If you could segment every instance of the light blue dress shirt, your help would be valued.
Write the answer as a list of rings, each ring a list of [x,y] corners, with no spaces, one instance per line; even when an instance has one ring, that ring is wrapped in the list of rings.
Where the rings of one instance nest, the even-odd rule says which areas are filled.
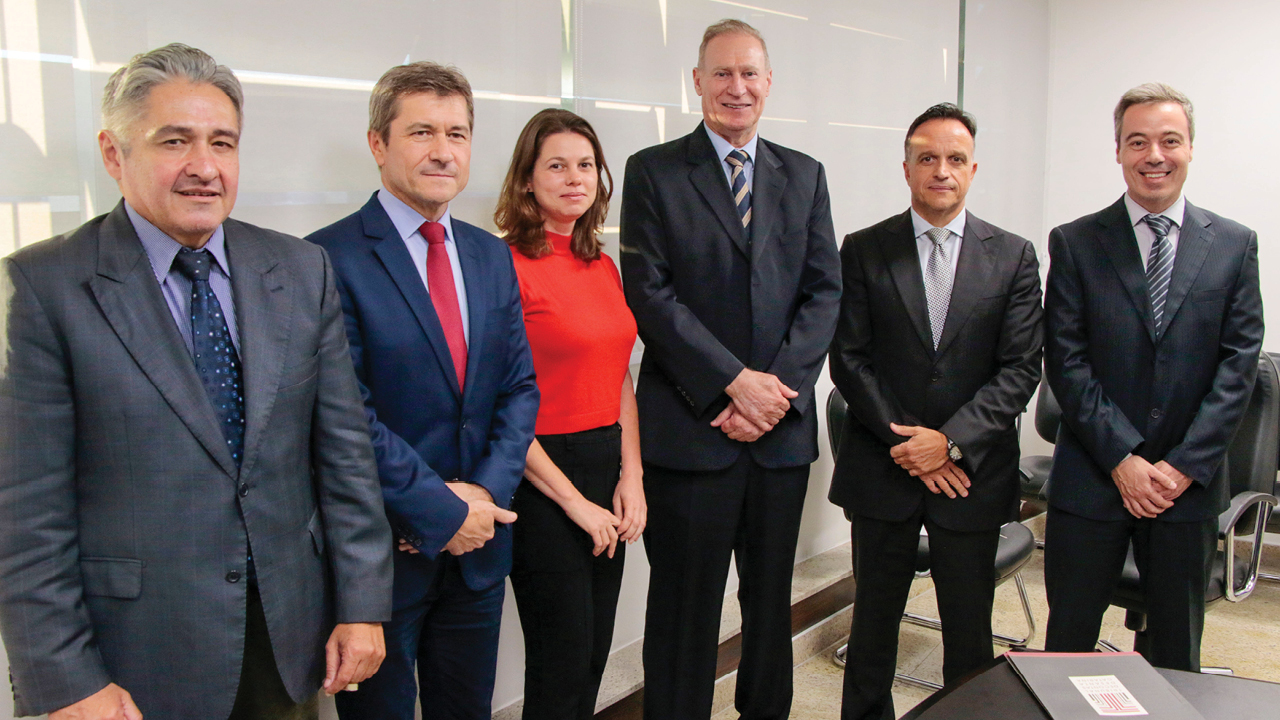
[[[967,211],[963,208],[958,215],[944,227],[952,233],[942,244],[950,263],[950,273],[953,285],[966,224]],[[928,259],[933,247],[933,241],[925,234],[935,226],[922,218],[913,207],[910,211],[913,224],[922,276],[927,276],[927,267]]]
[[[429,245],[418,229],[427,219],[383,187],[378,193],[378,199],[402,238],[412,258],[425,288],[430,294],[426,265]],[[448,255],[453,276],[465,341],[470,345],[470,329],[467,296],[457,246],[452,229],[450,212],[448,208],[438,221],[444,226],[446,235],[445,248]]]
[[[726,179],[731,187],[733,166],[724,159],[735,149],[743,150],[748,156],[748,160],[744,165],[744,172],[749,192],[753,187],[754,167],[758,138],[758,133],[754,135],[742,148],[736,148],[728,141],[704,125],[704,128],[712,142],[725,174]]]

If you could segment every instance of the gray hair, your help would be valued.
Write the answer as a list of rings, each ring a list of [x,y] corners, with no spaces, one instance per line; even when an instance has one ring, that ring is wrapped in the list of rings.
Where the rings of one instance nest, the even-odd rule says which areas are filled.
[[[699,48],[698,59],[698,67],[702,68],[705,57],[705,51],[710,41],[719,36],[729,34],[743,34],[754,38],[759,41],[766,61],[766,69],[770,68],[767,46],[763,37],[759,31],[748,23],[736,19],[726,18],[706,28]]]
[[[238,128],[243,124],[243,93],[239,81],[228,67],[219,64],[204,51],[179,43],[172,44],[139,54],[111,75],[106,85],[102,103],[103,127],[122,143],[127,143],[126,136],[129,126],[143,114],[146,102],[153,88],[168,82],[181,79],[194,83],[207,83],[224,92],[235,107]]]
[[[1175,103],[1181,106],[1187,119],[1189,135],[1188,141],[1193,143],[1195,134],[1194,111],[1192,103],[1186,95],[1164,83],[1144,83],[1125,92],[1116,106],[1114,112],[1114,129],[1117,148],[1120,147],[1122,123],[1126,110],[1135,105],[1162,103]]]

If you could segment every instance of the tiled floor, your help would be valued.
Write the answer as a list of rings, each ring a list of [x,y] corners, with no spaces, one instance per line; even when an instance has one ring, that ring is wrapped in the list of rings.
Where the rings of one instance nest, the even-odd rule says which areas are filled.
[[[1228,666],[1239,676],[1280,682],[1280,584],[1262,581],[1248,599],[1238,604],[1222,602],[1212,608],[1206,618],[1201,660],[1205,666]],[[843,672],[829,661],[832,647],[799,665],[795,672],[795,697],[790,718],[794,720],[838,720]],[[905,623],[900,632],[899,670],[941,683],[942,648],[939,633]],[[1011,581],[997,589],[994,622],[995,631],[1021,637],[1026,629],[1015,586]],[[1037,625],[1037,636],[1030,646],[1043,648],[1043,630],[1047,615],[1043,581],[1042,553],[1038,551],[1022,572]],[[1132,647],[1132,633],[1123,627],[1123,611],[1112,607],[1104,619],[1103,636],[1124,650]],[[929,580],[917,581],[907,610],[936,617],[933,590]],[[929,691],[896,682],[894,689],[895,706],[899,717],[929,695]],[[1280,548],[1268,546],[1263,565],[1275,573],[1280,567]],[[730,708],[714,717],[718,720],[735,720],[738,714]]]

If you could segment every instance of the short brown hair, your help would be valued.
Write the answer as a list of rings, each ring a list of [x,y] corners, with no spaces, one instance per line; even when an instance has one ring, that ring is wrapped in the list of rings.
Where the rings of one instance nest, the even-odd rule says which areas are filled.
[[[369,130],[379,134],[385,144],[389,141],[389,133],[391,124],[399,112],[399,101],[405,96],[420,93],[433,93],[439,97],[462,96],[466,101],[469,129],[474,127],[474,105],[471,87],[464,75],[455,66],[445,66],[429,61],[419,61],[390,68],[377,82],[371,94],[369,105]]]
[[[546,237],[541,209],[532,192],[527,189],[545,139],[555,134],[567,132],[582,136],[590,142],[596,161],[599,178],[595,199],[589,208],[575,223],[570,247],[575,257],[589,262],[599,258],[602,245],[599,236],[608,213],[609,202],[612,194],[612,180],[598,136],[587,120],[567,110],[549,107],[537,113],[527,123],[517,140],[510,165],[501,189],[494,216],[495,224],[504,232],[506,242],[527,257],[536,259],[550,253],[552,248]]]
[[[1187,119],[1189,136],[1188,142],[1193,142],[1195,134],[1194,113],[1193,105],[1187,96],[1166,84],[1153,82],[1140,85],[1125,92],[1115,108],[1113,117],[1116,146],[1120,147],[1123,118],[1127,109],[1135,105],[1163,103],[1175,103],[1181,106]]]
[[[730,34],[744,34],[754,38],[759,41],[766,63],[766,69],[770,67],[767,46],[763,37],[757,29],[744,21],[728,18],[720,21],[706,28],[699,48],[698,59],[698,67],[702,69],[706,48],[711,40],[721,35]]]

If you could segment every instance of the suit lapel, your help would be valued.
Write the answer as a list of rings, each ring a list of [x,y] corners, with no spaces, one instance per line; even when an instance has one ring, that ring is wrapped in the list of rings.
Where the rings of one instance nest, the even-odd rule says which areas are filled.
[[[788,179],[782,168],[782,162],[768,147],[764,141],[757,141],[757,157],[754,162],[754,170],[751,201],[752,217],[750,225],[751,245],[751,256],[753,264],[758,260],[763,249],[774,235],[773,228],[777,222]],[[734,208],[734,216],[738,217]]]
[[[248,472],[254,464],[274,405],[292,329],[292,293],[280,277],[285,273],[270,245],[261,237],[249,232],[239,223],[229,221],[224,224],[228,260],[232,267],[231,279],[234,296],[244,383],[246,422],[245,455],[242,461],[242,472]]]
[[[924,291],[924,283],[911,218],[909,211],[897,218],[895,222],[885,228],[879,238],[880,248],[889,271],[920,341],[928,353],[933,354],[933,348],[927,303]]]
[[[1104,227],[1098,238],[1143,322],[1151,340],[1155,342],[1155,331],[1145,271],[1137,245],[1136,237],[1122,196],[1120,200],[1099,214],[1098,222]]]
[[[720,159],[716,157],[715,149],[706,133],[705,127],[701,123],[689,137],[687,161],[695,166],[690,172],[690,180],[695,188],[711,208],[736,246],[745,256],[750,257],[743,227],[732,200],[731,193]]]
[[[962,241],[943,333],[940,339],[937,352],[940,356],[958,335],[986,289],[993,270],[993,259],[985,242],[994,235],[991,227],[971,214],[967,214],[964,237]]]
[[[1184,219],[1179,234],[1174,262],[1164,312],[1163,324],[1165,328],[1169,326],[1186,298],[1198,274],[1212,247],[1214,237],[1209,217],[1188,202],[1185,206]]]
[[[468,304],[469,339],[467,343],[467,377],[479,377],[481,363],[489,361],[481,357],[482,353],[471,351],[484,347],[484,331],[487,325],[487,312],[488,302],[483,293],[489,282],[484,276],[484,263],[477,244],[470,236],[471,228],[455,219],[452,223],[460,261]]]
[[[461,400],[461,392],[446,339],[430,298],[407,247],[379,202],[376,193],[361,211],[364,230],[367,236],[376,242],[374,251],[405,300],[426,336],[444,375],[448,380],[455,397]]]
[[[122,201],[109,215],[99,231],[98,275],[90,280],[90,287],[107,321],[138,366],[165,399],[167,403],[229,477],[236,478],[238,471],[228,449],[212,405],[196,372],[194,363],[177,328],[145,252],[128,218]]]

